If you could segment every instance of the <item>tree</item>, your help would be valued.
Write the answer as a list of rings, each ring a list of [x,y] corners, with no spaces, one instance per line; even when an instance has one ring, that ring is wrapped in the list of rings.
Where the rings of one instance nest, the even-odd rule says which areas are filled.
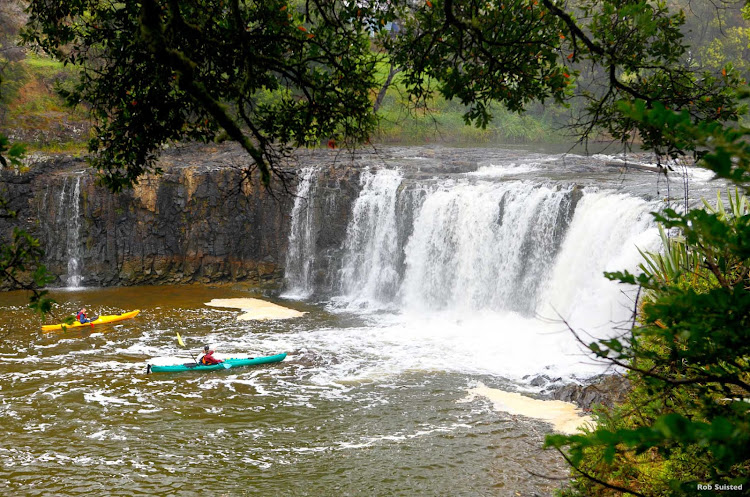
[[[637,139],[660,154],[680,153],[680,144],[672,143],[657,129],[630,118],[619,109],[618,101],[640,99],[650,106],[658,102],[673,110],[686,111],[696,120],[737,120],[739,108],[733,92],[741,78],[729,66],[712,73],[686,63],[688,56],[681,28],[685,21],[684,12],[671,12],[665,2],[626,1],[620,2],[587,0],[576,3],[576,10],[565,11],[562,3],[551,0],[514,0],[499,2],[436,0],[413,7],[408,3],[395,14],[403,20],[402,35],[386,43],[397,63],[404,71],[402,77],[415,99],[423,100],[437,91],[447,98],[456,98],[469,107],[464,120],[484,127],[491,117],[490,102],[499,101],[511,110],[522,111],[529,102],[550,99],[557,102],[581,101],[581,111],[572,127],[582,142],[602,132],[627,145]]]
[[[46,296],[48,292],[41,289],[53,280],[41,262],[44,254],[39,241],[23,230],[14,229],[9,240],[0,244],[0,284],[31,291],[30,307],[43,316],[51,310],[54,301]],[[0,7],[0,57],[0,102],[2,102],[5,88],[3,76],[11,61],[22,57],[14,43],[9,43],[9,39],[15,35],[17,30],[16,24],[20,15],[20,7],[13,2]],[[25,152],[25,147],[19,143],[12,143],[5,134],[0,133],[0,169],[20,168]],[[0,193],[0,218],[14,218],[18,215],[11,207],[9,201]]]
[[[29,7],[29,24],[23,38],[66,64],[76,64],[82,68],[80,83],[65,95],[71,104],[88,104],[98,123],[88,148],[99,155],[93,160],[105,182],[114,192],[131,185],[144,173],[158,170],[154,161],[161,147],[173,140],[211,140],[227,137],[240,143],[253,161],[248,170],[259,169],[263,182],[269,184],[272,174],[283,179],[278,161],[293,147],[316,145],[324,138],[332,144],[366,140],[375,125],[370,94],[379,87],[375,67],[380,56],[370,49],[371,33],[383,26],[382,17],[354,3],[315,1],[308,2],[224,0],[144,0],[140,2],[101,2],[93,0],[74,0],[53,4],[44,0],[31,0]]]
[[[750,32],[748,22],[750,15],[750,8],[737,3],[688,2],[686,7],[688,11],[686,27],[690,30],[686,35],[694,48],[690,53],[700,65],[718,70],[730,64],[747,79],[750,75],[748,61],[750,46]]]
[[[14,229],[10,242],[0,244],[0,283],[10,283],[12,287],[31,291],[30,307],[43,316],[50,311],[54,301],[46,297],[48,292],[41,289],[53,280],[41,262],[44,254],[39,242],[24,230]],[[11,144],[7,137],[0,133],[0,169],[6,169],[10,166],[19,167],[26,149],[20,144]],[[0,196],[0,218],[15,218],[17,213],[11,209],[6,197]],[[2,76],[0,72],[0,89],[2,81]]]
[[[550,100],[560,103],[581,100],[580,113],[574,127],[582,142],[602,132],[628,145],[636,138],[661,154],[679,154],[680,144],[669,143],[658,130],[628,118],[618,108],[617,101],[640,99],[651,105],[658,101],[672,110],[686,110],[695,120],[737,120],[738,107],[732,93],[741,77],[730,65],[709,73],[690,63],[683,36],[685,13],[670,11],[665,2],[584,0],[569,11],[553,0],[394,2],[253,2],[245,0],[149,0],[123,3],[74,0],[53,6],[44,0],[31,0],[29,10],[30,21],[23,38],[63,62],[82,66],[80,83],[65,95],[72,104],[87,103],[99,123],[89,149],[99,154],[93,163],[116,191],[131,184],[147,171],[154,171],[159,148],[172,140],[229,138],[242,144],[267,184],[288,147],[316,145],[324,138],[333,143],[366,141],[376,122],[371,99],[380,85],[374,65],[387,56],[393,70],[397,70],[417,104],[437,91],[449,99],[458,99],[469,108],[464,120],[484,128],[491,118],[491,102],[498,102],[519,113],[532,102]],[[389,20],[399,26],[398,36],[389,36],[384,27]]]

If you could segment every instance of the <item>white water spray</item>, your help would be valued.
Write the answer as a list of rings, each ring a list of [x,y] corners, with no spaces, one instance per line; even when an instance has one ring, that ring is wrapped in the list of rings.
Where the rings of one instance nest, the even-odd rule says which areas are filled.
[[[523,311],[533,307],[539,280],[550,265],[559,241],[554,238],[555,230],[563,224],[570,201],[570,191],[524,182],[509,182],[501,183],[479,182],[442,185],[435,191],[428,194],[414,222],[414,230],[406,247],[406,271],[401,291],[403,305],[409,309],[425,311],[447,309],[465,311],[482,309]]]
[[[590,330],[601,327],[607,328],[627,320],[632,316],[635,295],[632,289],[606,279],[602,274],[606,271],[628,270],[635,273],[642,258],[637,250],[652,251],[658,249],[659,237],[651,213],[654,207],[641,199],[627,195],[607,192],[587,192],[579,203],[549,279],[546,284],[538,310],[539,315],[553,319],[561,317],[575,327],[586,327]]]
[[[80,216],[80,192],[81,176],[77,175],[69,196],[68,204],[70,208],[68,212],[62,209],[58,212],[69,214],[64,218],[66,222],[66,250],[68,259],[67,268],[67,275],[64,277],[68,288],[79,288],[83,280],[81,273],[81,269],[82,255],[80,243],[80,231],[81,227]],[[61,205],[65,207],[65,182],[61,195]]]
[[[390,301],[395,294],[400,280],[399,268],[400,250],[396,207],[398,191],[404,177],[398,170],[383,170],[374,171],[363,171],[361,178],[362,190],[353,207],[352,215],[347,232],[341,282],[342,292],[355,306],[374,307]]]
[[[315,255],[316,232],[313,197],[315,193],[314,174],[314,168],[304,168],[300,174],[300,180],[292,212],[288,251],[286,259],[285,276],[288,288],[285,296],[292,298],[307,298],[313,294],[312,268],[314,267]]]
[[[631,195],[588,189],[580,190],[571,182],[505,179],[476,174],[410,178],[395,170],[363,171],[359,198],[353,204],[339,277],[339,295],[334,298],[334,310],[365,311],[367,326],[302,334],[298,346],[310,347],[337,357],[338,365],[328,367],[324,376],[340,380],[369,378],[411,370],[440,370],[497,375],[518,380],[540,374],[568,378],[601,373],[601,367],[592,363],[558,315],[578,330],[583,328],[599,337],[608,337],[632,310],[632,297],[622,293],[623,287],[603,278],[604,270],[635,270],[640,258],[637,248],[653,250],[658,242],[650,213],[654,206]]]

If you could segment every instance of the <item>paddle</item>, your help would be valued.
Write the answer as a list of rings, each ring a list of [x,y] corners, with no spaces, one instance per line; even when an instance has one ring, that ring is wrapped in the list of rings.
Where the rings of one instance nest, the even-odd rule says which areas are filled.
[[[176,336],[178,344],[182,347],[184,348],[186,347],[179,333],[180,332],[176,332]],[[189,352],[195,363],[198,364],[198,362],[197,360],[190,350],[188,349]]]

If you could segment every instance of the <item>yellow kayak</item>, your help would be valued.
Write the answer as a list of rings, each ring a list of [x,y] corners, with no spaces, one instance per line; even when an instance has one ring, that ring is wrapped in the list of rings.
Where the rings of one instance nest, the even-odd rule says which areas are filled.
[[[92,327],[96,325],[116,322],[133,318],[140,312],[140,310],[136,310],[116,315],[103,315],[98,317],[97,319],[87,323],[81,323],[77,321],[69,325],[58,324],[42,326],[42,331],[47,332],[59,330],[63,329],[63,325],[66,329],[84,327],[88,326]]]

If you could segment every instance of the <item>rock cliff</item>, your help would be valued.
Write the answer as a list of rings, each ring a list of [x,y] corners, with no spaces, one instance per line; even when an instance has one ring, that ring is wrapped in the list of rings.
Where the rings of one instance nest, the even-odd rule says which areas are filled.
[[[59,276],[55,285],[109,286],[117,285],[226,282],[242,281],[261,286],[279,286],[282,282],[295,184],[289,183],[289,191],[267,191],[256,178],[243,181],[246,156],[234,147],[209,150],[189,148],[166,153],[160,162],[164,174],[145,176],[133,189],[114,195],[98,184],[94,173],[81,159],[57,158],[34,164],[27,174],[6,173],[0,178],[12,208],[18,212],[17,220],[0,220],[0,234],[8,236],[13,226],[20,226],[39,238],[46,253],[45,263],[52,274]],[[323,215],[329,220],[321,226],[321,243],[340,247],[347,220],[339,218],[347,215],[350,206],[344,200]],[[332,165],[325,189],[341,189],[340,178],[348,175],[346,166]],[[319,161],[315,153],[308,153],[301,161]]]

